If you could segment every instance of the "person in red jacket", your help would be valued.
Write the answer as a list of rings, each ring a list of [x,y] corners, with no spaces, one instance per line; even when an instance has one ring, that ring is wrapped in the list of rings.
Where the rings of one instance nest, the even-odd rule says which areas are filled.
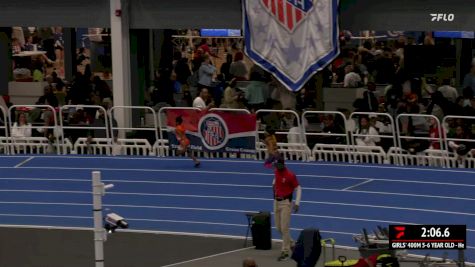
[[[197,158],[193,155],[193,153],[190,148],[190,141],[187,137],[186,134],[186,130],[183,124],[183,120],[181,116],[176,118],[176,127],[175,129],[176,137],[179,143],[179,146],[177,150],[177,154],[181,156],[188,152],[190,156],[195,164],[195,167],[199,167],[200,163]]]
[[[273,182],[274,200],[274,207],[275,225],[278,231],[281,233],[283,242],[282,243],[281,255],[279,256],[278,261],[282,261],[290,259],[290,253],[292,242],[293,242],[290,233],[290,221],[292,210],[296,213],[299,209],[301,196],[301,188],[299,183],[295,174],[286,167],[283,158],[279,158],[275,164],[275,177]],[[295,203],[293,203],[293,198],[294,190],[296,193]]]

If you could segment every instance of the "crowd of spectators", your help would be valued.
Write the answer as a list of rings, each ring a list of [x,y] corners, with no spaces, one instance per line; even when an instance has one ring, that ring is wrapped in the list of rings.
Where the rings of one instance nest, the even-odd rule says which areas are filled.
[[[158,109],[165,106],[197,107],[202,109],[221,108],[246,109],[252,112],[263,109],[279,110],[284,111],[279,113],[272,112],[260,113],[258,119],[262,129],[269,126],[278,131],[289,133],[285,135],[276,135],[281,142],[300,142],[298,120],[305,111],[317,109],[317,86],[321,85],[329,87],[337,85],[350,88],[366,88],[362,96],[354,101],[352,110],[346,109],[338,110],[345,114],[345,119],[337,115],[308,115],[301,123],[307,132],[333,133],[338,135],[313,136],[306,139],[311,148],[316,143],[345,144],[350,142],[363,146],[381,146],[386,150],[396,145],[390,137],[394,134],[395,125],[391,125],[392,119],[399,125],[401,134],[407,136],[434,138],[425,140],[405,138],[402,145],[408,151],[419,152],[429,148],[440,150],[441,146],[435,139],[441,137],[461,139],[452,144],[453,149],[463,143],[464,147],[473,148],[472,142],[459,141],[474,138],[475,120],[465,119],[443,119],[447,116],[475,116],[475,60],[470,71],[465,77],[461,92],[452,86],[453,77],[439,77],[430,81],[423,75],[410,73],[405,69],[404,50],[411,45],[419,45],[403,36],[393,42],[378,42],[366,41],[359,46],[343,46],[341,56],[312,79],[297,93],[290,92],[277,80],[256,65],[249,64],[239,43],[224,48],[224,53],[220,53],[219,43],[202,40],[195,48],[190,60],[179,51],[174,54],[172,62],[159,70],[147,97],[148,105]],[[56,107],[66,104],[100,105],[107,109],[112,105],[112,89],[101,77],[93,76],[88,65],[83,73],[78,72],[70,83],[65,83],[54,73],[45,79],[48,83],[44,94],[35,104],[46,104]],[[81,111],[71,110],[67,117],[73,125],[92,124],[97,116],[86,110],[84,117]],[[365,115],[350,117],[352,111],[385,113],[389,115]],[[423,41],[423,45],[432,46],[435,42],[428,34]],[[87,57],[79,50],[77,62],[83,62]],[[39,116],[31,111],[28,121],[34,122]],[[440,123],[435,120],[417,116],[418,114],[433,115]],[[215,63],[222,58],[226,60],[218,67]],[[399,114],[408,114],[399,120],[395,120]],[[340,134],[352,134],[347,137]]]
[[[84,74],[78,71],[71,82],[60,79],[55,71],[44,79],[45,85],[43,94],[32,104],[39,105],[50,105],[54,110],[43,108],[30,108],[26,107],[19,109],[12,110],[10,116],[12,119],[11,136],[17,139],[28,137],[47,137],[51,142],[63,137],[58,129],[54,127],[55,125],[53,113],[56,113],[56,118],[59,119],[58,111],[60,107],[67,105],[77,105],[80,107],[74,108],[62,109],[63,126],[74,126],[78,127],[82,126],[96,128],[91,130],[69,130],[64,133],[73,143],[78,137],[105,137],[105,130],[98,130],[99,127],[105,127],[105,120],[103,112],[96,108],[81,108],[80,105],[93,105],[100,106],[107,110],[112,106],[112,89],[106,81],[98,76],[93,76],[88,64],[85,69]],[[6,110],[15,103],[10,103],[8,96],[3,96],[2,106]],[[108,72],[103,74],[107,79]],[[2,114],[2,124],[4,124]]]
[[[167,106],[192,106],[205,109],[216,107],[246,109],[252,112],[262,109],[285,110],[281,113],[264,113],[258,116],[263,128],[267,126],[287,132],[296,125],[297,120],[291,111],[295,111],[299,117],[306,110],[316,110],[316,85],[321,78],[323,85],[329,87],[337,85],[350,88],[366,88],[361,98],[355,99],[352,110],[340,109],[348,117],[342,118],[336,115],[318,115],[306,117],[302,124],[309,131],[340,134],[344,134],[345,130],[354,135],[351,141],[356,144],[364,146],[380,145],[386,150],[395,145],[391,137],[395,127],[388,116],[378,115],[349,117],[350,112],[374,112],[385,113],[395,120],[399,114],[407,114],[398,121],[402,134],[408,136],[434,138],[425,140],[404,138],[402,147],[412,152],[419,152],[429,148],[440,149],[435,139],[439,137],[439,125],[427,118],[415,116],[419,114],[433,115],[440,121],[443,137],[455,137],[456,128],[464,140],[474,137],[475,120],[448,120],[443,124],[444,116],[475,116],[475,61],[470,73],[466,75],[461,93],[451,85],[455,77],[437,77],[429,81],[423,74],[411,73],[405,69],[404,51],[408,46],[415,45],[434,46],[435,42],[431,35],[427,34],[420,44],[403,36],[392,42],[379,42],[365,41],[359,46],[343,46],[341,56],[314,78],[298,93],[291,93],[282,84],[256,65],[247,64],[243,54],[238,45],[226,49],[224,54],[225,62],[218,69],[213,63],[213,59],[219,56],[211,47],[216,47],[215,43],[211,44],[205,40],[196,45],[194,57],[189,68],[181,53],[177,52],[173,63],[164,76],[160,75],[152,90],[150,105]],[[315,143],[348,143],[348,138],[340,136],[318,136],[307,138],[311,148]],[[280,141],[297,141],[293,135],[281,136],[277,135]],[[466,146],[472,147],[469,141]],[[175,80],[179,81],[178,87]]]

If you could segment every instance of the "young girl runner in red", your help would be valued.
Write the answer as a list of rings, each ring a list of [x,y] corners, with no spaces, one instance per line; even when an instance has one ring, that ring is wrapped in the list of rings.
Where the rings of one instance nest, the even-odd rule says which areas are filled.
[[[181,116],[180,116],[176,118],[176,127],[175,131],[176,137],[179,143],[179,146],[177,150],[177,154],[180,156],[185,154],[187,152],[195,163],[194,167],[199,167],[200,165],[200,161],[194,156],[192,151],[190,148],[190,142],[188,138],[186,136],[186,130],[184,126],[183,125],[183,120]]]

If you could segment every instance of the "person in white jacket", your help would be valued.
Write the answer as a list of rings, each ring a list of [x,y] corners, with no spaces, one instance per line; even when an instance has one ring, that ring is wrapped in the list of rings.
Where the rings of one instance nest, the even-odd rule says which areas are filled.
[[[359,122],[359,126],[357,130],[356,131],[355,136],[356,144],[360,146],[376,146],[376,143],[380,142],[380,139],[378,131],[372,126],[370,125],[369,120],[368,118],[363,116],[364,117],[360,117]]]
[[[31,137],[32,135],[32,131],[31,124],[27,123],[26,113],[20,113],[18,116],[18,120],[14,123],[12,127],[11,132],[12,137],[16,138],[20,138]]]

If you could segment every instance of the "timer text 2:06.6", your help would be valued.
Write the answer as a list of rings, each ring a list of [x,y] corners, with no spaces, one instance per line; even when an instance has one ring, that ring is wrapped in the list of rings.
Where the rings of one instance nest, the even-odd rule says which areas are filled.
[[[444,238],[450,237],[450,232],[449,227],[445,228],[442,232],[442,230],[439,226],[438,228],[433,227],[429,228],[423,227],[421,228],[422,232],[421,237],[424,238],[445,237]]]

